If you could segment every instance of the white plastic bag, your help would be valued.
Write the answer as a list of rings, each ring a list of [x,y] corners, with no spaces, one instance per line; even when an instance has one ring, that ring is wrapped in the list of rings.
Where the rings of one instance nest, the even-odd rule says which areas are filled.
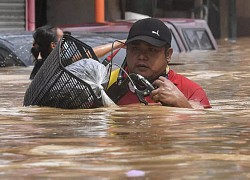
[[[78,77],[90,85],[92,88],[97,97],[102,99],[102,102],[105,107],[115,105],[115,104],[109,97],[104,90],[104,87],[106,87],[109,80],[109,70],[108,66],[105,66],[97,61],[93,59],[89,58],[90,59],[82,59],[71,64],[66,67],[65,68],[76,76]]]

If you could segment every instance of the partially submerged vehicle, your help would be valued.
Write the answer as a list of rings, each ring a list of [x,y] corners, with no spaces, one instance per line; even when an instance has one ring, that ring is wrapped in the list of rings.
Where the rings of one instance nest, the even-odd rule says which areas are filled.
[[[195,50],[199,51],[202,50],[217,50],[217,44],[205,20],[191,19],[161,19],[170,29],[172,33],[173,37],[171,46],[173,47],[175,53],[189,52]],[[76,38],[92,47],[116,41],[117,40],[126,39],[129,29],[136,20],[128,20],[124,21],[109,22],[96,24],[89,24],[67,27],[61,27],[64,31],[68,31]],[[33,58],[30,52],[33,40],[32,36],[32,32],[19,32],[15,33],[6,33],[0,35],[0,67],[11,66],[28,66],[33,65]],[[123,61],[124,53],[126,52],[122,51],[115,57],[119,65]]]
[[[172,19],[168,19],[160,19],[170,28],[172,35],[172,43],[171,45],[176,53],[184,52],[188,52],[194,50],[217,50],[217,44],[215,39],[212,34],[210,29],[207,24],[205,20],[197,19],[182,19],[176,18]],[[128,20],[124,21],[108,22],[107,23],[87,25],[81,25],[74,27],[66,27],[62,28],[66,31],[75,32],[94,32],[99,34],[103,34],[122,39],[126,38],[129,30],[132,25],[136,20]]]
[[[25,32],[7,33],[1,33],[0,36],[0,67],[13,66],[27,66],[32,65],[32,60],[30,50],[32,43],[33,40],[31,32],[29,32],[23,31]]]

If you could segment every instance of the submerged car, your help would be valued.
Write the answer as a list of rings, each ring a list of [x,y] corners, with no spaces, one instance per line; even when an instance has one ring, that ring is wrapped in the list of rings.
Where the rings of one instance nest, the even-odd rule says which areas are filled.
[[[172,35],[172,43],[171,45],[176,53],[184,52],[188,52],[194,50],[217,50],[217,44],[215,39],[212,34],[210,29],[207,24],[205,20],[197,19],[183,19],[179,18],[169,19],[163,18],[165,19],[160,19],[168,26],[171,31]],[[136,20],[127,20],[123,21],[110,22],[99,24],[85,25],[74,27],[61,27],[66,31],[75,32],[73,31],[82,32],[94,32],[99,34],[103,34],[118,38],[119,39],[124,39],[126,38],[130,28]]]
[[[195,50],[217,50],[217,44],[205,20],[191,19],[160,19],[170,28],[172,35],[172,43],[171,45],[175,53],[189,52]],[[112,42],[119,40],[126,39],[130,28],[135,21],[136,20],[124,20],[126,21],[106,22],[107,23],[93,24],[82,25],[71,27],[60,27],[65,31],[71,32],[72,36],[87,44],[92,47]],[[0,67],[11,66],[28,66],[33,65],[33,58],[30,52],[33,40],[32,36],[32,32],[19,32],[15,33],[10,33],[0,34]],[[118,64],[122,62],[126,51],[121,50],[115,57]],[[106,57],[104,57],[99,60],[101,61]]]
[[[29,51],[31,47],[33,41],[31,32],[29,32],[23,31],[25,32],[5,33],[0,33],[0,67],[13,66],[27,66],[32,65],[32,60],[31,55]]]
[[[32,32],[28,32],[24,31],[26,32],[18,32],[10,34],[11,33],[0,33],[0,67],[15,66],[29,66],[33,65],[33,61],[34,59],[30,51],[33,41]],[[83,42],[92,47],[113,42],[117,39],[116,38],[95,33],[83,32],[72,32],[71,35],[76,38]]]

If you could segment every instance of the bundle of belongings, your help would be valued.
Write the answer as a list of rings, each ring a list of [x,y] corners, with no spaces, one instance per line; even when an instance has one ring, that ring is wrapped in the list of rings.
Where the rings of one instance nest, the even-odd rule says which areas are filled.
[[[33,105],[54,107],[70,109],[83,108],[94,108],[104,106],[111,106],[116,104],[108,97],[105,91],[109,81],[110,71],[110,66],[105,66],[99,62],[91,47],[69,35],[64,35],[60,42],[52,51],[38,72],[26,91],[24,99],[24,106],[28,106]]]

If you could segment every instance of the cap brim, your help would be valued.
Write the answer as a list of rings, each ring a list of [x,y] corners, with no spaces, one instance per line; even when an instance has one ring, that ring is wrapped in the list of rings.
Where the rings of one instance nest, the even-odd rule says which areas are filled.
[[[168,43],[164,41],[163,41],[147,36],[138,36],[134,37],[126,41],[125,44],[127,44],[133,41],[137,40],[141,40],[146,42],[154,46],[161,47],[166,45]]]

